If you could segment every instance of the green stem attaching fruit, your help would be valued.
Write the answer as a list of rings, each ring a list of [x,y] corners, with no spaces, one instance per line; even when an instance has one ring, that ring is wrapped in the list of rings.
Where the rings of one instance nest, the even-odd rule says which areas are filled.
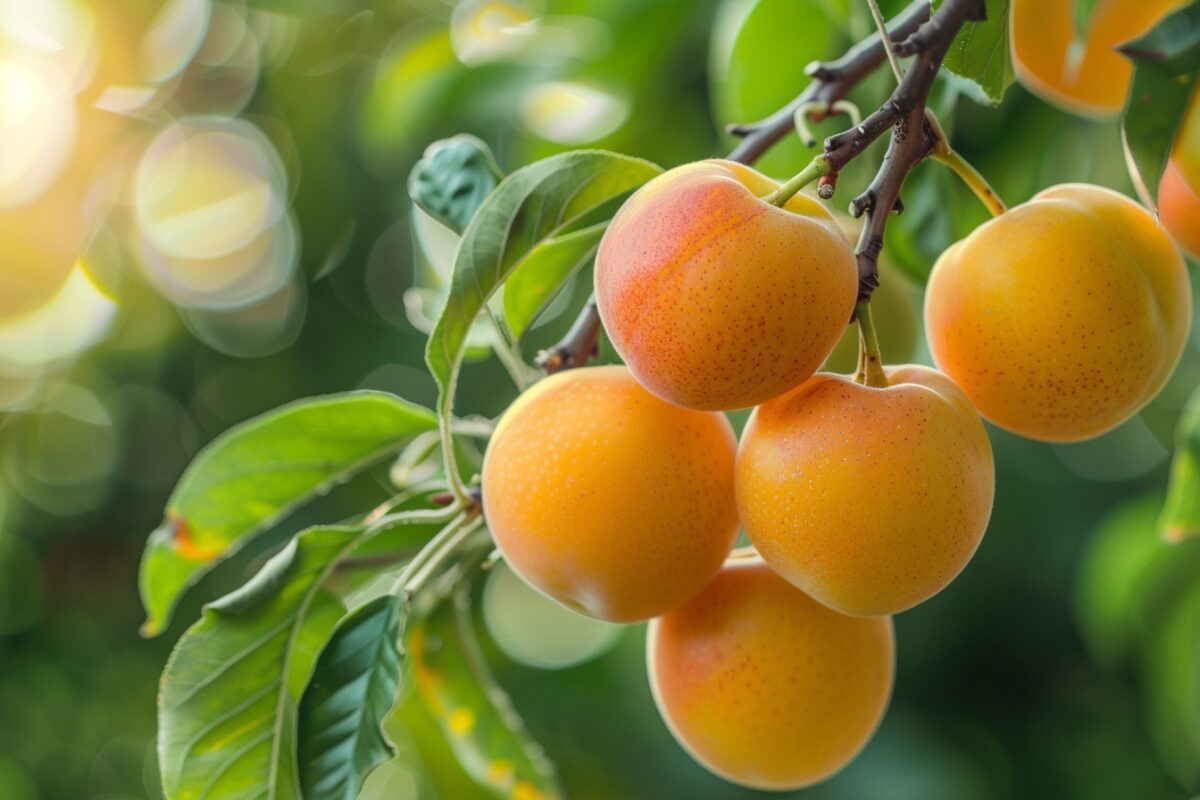
[[[856,304],[855,315],[859,327],[860,341],[860,352],[858,368],[855,377],[855,382],[876,388],[885,388],[889,385],[883,369],[879,343],[871,314],[869,299]]]
[[[765,202],[778,207],[783,207],[785,203],[807,185],[832,172],[832,168],[824,156],[818,155],[799,173],[775,190],[762,198]]]
[[[951,169],[972,191],[993,216],[998,216],[1008,210],[1004,202],[979,171],[956,151],[952,148],[935,115],[927,109],[926,118],[934,132],[934,147],[930,155],[935,160]]]

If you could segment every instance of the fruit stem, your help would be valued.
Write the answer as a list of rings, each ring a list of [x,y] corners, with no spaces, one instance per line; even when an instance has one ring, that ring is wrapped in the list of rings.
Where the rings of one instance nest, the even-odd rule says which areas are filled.
[[[951,169],[972,191],[993,216],[999,216],[1007,210],[1005,203],[977,169],[950,146],[949,141],[935,115],[926,109],[926,118],[934,134],[934,146],[930,155],[935,160]]]
[[[765,202],[778,207],[783,207],[792,197],[809,184],[828,174],[832,171],[829,163],[822,155],[818,155],[799,173],[778,188],[762,198]]]
[[[875,388],[885,388],[889,385],[883,368],[878,339],[871,313],[869,300],[863,300],[858,302],[855,308],[855,315],[859,329],[860,352],[857,372],[854,379],[858,383]]]
[[[890,66],[897,83],[903,81],[903,71],[892,46],[891,38],[889,34],[877,0],[866,0],[878,31]]]

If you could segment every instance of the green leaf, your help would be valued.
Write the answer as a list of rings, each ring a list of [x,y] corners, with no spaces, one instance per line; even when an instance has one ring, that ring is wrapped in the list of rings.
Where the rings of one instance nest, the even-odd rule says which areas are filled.
[[[594,209],[642,185],[661,172],[661,168],[647,161],[607,151],[583,150],[555,155],[521,168],[504,179],[480,207],[465,230],[457,255],[447,304],[429,340],[425,358],[440,389],[439,415],[450,414],[455,378],[462,358],[468,330],[493,293],[537,246]]]
[[[1086,42],[1091,22],[1098,0],[1073,0],[1074,11],[1073,15],[1074,31],[1074,37],[1077,42]]]
[[[301,401],[278,409],[229,430],[204,449],[186,470],[168,501],[164,523],[150,535],[140,569],[140,590],[148,618],[142,629],[143,635],[158,635],[166,625],[181,593],[210,571],[213,565],[280,520],[303,503],[399,451],[411,436],[436,427],[436,417],[428,410],[381,392],[356,392]]]
[[[1141,184],[1149,201],[1156,204],[1158,185],[1167,163],[1178,131],[1183,121],[1200,72],[1200,3],[1191,3],[1162,19],[1150,32],[1118,49],[1132,60],[1134,68],[1131,88],[1122,116],[1122,131],[1127,150],[1136,173],[1135,180]]]
[[[885,245],[886,251],[900,269],[919,286],[925,286],[935,261],[949,246],[988,218],[987,212],[952,171],[938,163],[928,161],[919,165],[905,183],[904,212],[889,222]]]
[[[1082,561],[1075,594],[1075,610],[1081,633],[1094,659],[1106,666],[1114,666],[1129,655],[1141,634],[1141,599],[1158,562],[1173,550],[1158,536],[1155,523],[1162,506],[1162,494],[1154,493],[1123,504],[1105,516],[1091,538]]]
[[[977,84],[993,104],[998,104],[1007,88],[1015,79],[1009,40],[1010,0],[985,0],[986,19],[978,22],[967,22],[957,35],[943,61],[944,68]],[[945,0],[934,0],[935,12]]]
[[[531,325],[561,289],[566,281],[593,258],[608,224],[601,223],[545,241],[535,247],[505,283],[503,298],[505,321],[513,336],[519,339],[526,333]]]
[[[390,743],[384,737],[380,725],[394,704],[399,677],[401,656],[398,646],[402,616],[400,600],[389,593],[364,604],[341,621],[321,653],[299,707],[299,747],[300,786],[305,800],[355,800],[368,773],[393,755]]]
[[[356,527],[310,528],[299,534],[242,588],[208,605],[202,617],[179,640],[164,671],[160,693],[158,750],[164,790],[168,800],[199,800],[207,797],[300,800],[296,754],[297,708],[317,657],[342,613],[342,606],[320,587],[338,559],[352,550],[368,533]]]
[[[470,617],[470,584],[464,580],[452,595],[416,618],[407,639],[412,676],[421,699],[437,721],[458,761],[473,779],[497,798],[517,797],[542,800],[564,797],[554,768],[528,734],[508,698],[492,676],[481,653]]]
[[[1191,790],[1200,785],[1200,583],[1193,581],[1149,640],[1145,655],[1143,680],[1151,731],[1156,746],[1167,770],[1175,779]]]
[[[479,207],[504,176],[488,146],[478,138],[466,133],[432,143],[411,171],[408,182],[408,189],[411,199],[422,209],[457,233],[462,233]]]
[[[1200,534],[1200,388],[1193,393],[1178,424],[1176,432],[1176,447],[1173,459],[1166,503],[1159,521],[1159,528],[1164,538],[1174,542]]]

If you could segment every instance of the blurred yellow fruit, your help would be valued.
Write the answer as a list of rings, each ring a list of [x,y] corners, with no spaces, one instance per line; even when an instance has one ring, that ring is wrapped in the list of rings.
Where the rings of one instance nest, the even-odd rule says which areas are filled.
[[[1071,112],[1088,116],[1110,116],[1118,113],[1124,104],[1132,74],[1132,63],[1115,48],[1147,32],[1166,13],[1184,4],[1189,0],[1098,0],[1091,13],[1083,40],[1076,37],[1074,3],[1069,0],[1013,0],[1011,7],[1011,48],[1016,75],[1023,85],[1049,102]]]

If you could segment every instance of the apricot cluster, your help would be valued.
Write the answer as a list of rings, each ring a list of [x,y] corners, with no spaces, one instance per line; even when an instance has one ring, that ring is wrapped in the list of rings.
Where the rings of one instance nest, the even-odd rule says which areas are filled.
[[[856,262],[846,235],[822,205],[799,194],[778,208],[765,200],[777,184],[743,165],[709,160],[668,171],[633,195],[618,213],[599,247],[595,275],[599,311],[613,344],[628,365],[577,369],[550,376],[520,397],[503,417],[486,452],[483,474],[483,507],[498,547],[515,572],[543,593],[584,614],[620,623],[652,619],[647,640],[649,677],[659,710],[676,739],[701,765],[731,781],[761,789],[800,789],[833,775],[866,745],[886,709],[894,678],[893,616],[934,597],[966,567],[987,529],[994,493],[993,455],[980,412],[1002,426],[1041,440],[1071,440],[1095,435],[1127,418],[1157,392],[1175,365],[1190,323],[1190,287],[1180,255],[1153,217],[1131,200],[1093,186],[1057,186],[979,228],[938,260],[926,295],[925,320],[932,353],[943,371],[909,364],[851,376],[816,371],[843,337],[857,300]],[[722,412],[755,405],[738,442]],[[754,549],[732,552],[739,523]]]

